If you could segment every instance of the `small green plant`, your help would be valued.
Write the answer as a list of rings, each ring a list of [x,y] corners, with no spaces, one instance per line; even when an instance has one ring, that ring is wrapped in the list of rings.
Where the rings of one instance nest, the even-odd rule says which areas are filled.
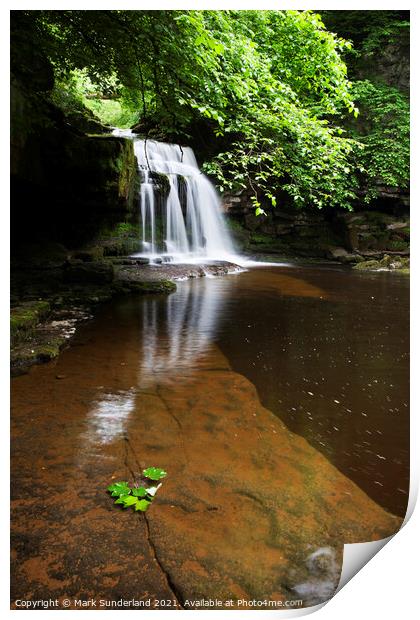
[[[141,484],[135,483],[131,488],[126,481],[119,481],[108,486],[107,491],[116,499],[114,503],[125,508],[133,507],[135,511],[139,511],[146,512],[153,500],[162,483],[157,484],[153,484],[167,476],[167,471],[157,467],[151,467],[143,470],[142,475]]]

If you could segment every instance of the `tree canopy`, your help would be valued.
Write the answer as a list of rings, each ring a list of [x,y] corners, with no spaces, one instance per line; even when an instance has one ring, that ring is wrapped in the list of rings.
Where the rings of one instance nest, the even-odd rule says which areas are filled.
[[[296,205],[352,207],[359,176],[366,164],[362,148],[376,148],[375,140],[360,139],[357,131],[348,131],[344,118],[357,117],[358,109],[353,101],[369,97],[369,87],[354,89],[348,78],[345,54],[351,52],[352,43],[326,29],[319,14],[309,11],[194,11],[14,11],[12,18],[12,63],[21,64],[25,48],[38,49],[53,65],[55,76],[55,100],[63,105],[74,105],[77,100],[90,108],[104,120],[116,125],[138,125],[145,135],[154,127],[167,139],[188,141],[198,125],[215,138],[215,146],[204,168],[215,178],[221,189],[238,189],[249,186],[254,190],[254,200],[258,213],[264,201],[275,205],[279,195],[288,197]],[[374,175],[383,173],[383,164],[377,158]],[[404,177],[405,160],[400,162],[399,179]],[[377,124],[382,112],[374,111]]]

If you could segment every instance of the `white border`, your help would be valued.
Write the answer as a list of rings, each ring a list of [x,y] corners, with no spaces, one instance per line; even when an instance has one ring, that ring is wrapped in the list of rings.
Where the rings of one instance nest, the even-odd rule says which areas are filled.
[[[2,429],[2,441],[6,444],[1,451],[4,482],[8,476],[9,467],[8,430],[9,399],[8,394],[9,375],[8,320],[9,277],[8,270],[9,242],[8,232],[9,222],[7,206],[9,202],[8,182],[9,164],[9,107],[8,103],[9,63],[9,10],[36,9],[129,9],[133,10],[158,9],[275,9],[394,10],[397,3],[388,1],[378,2],[289,2],[279,3],[261,0],[255,1],[246,0],[225,2],[206,1],[174,2],[146,2],[127,0],[119,6],[115,1],[49,2],[18,1],[2,5],[0,26],[2,30],[0,42],[3,49],[0,57],[4,90],[0,99],[4,129],[1,135],[5,145],[1,152],[2,198],[2,219],[0,244],[3,303],[1,307],[2,326],[1,335],[1,383],[3,399],[1,413],[6,421]],[[367,618],[371,615],[385,619],[412,618],[417,606],[419,533],[420,511],[417,509],[408,523],[377,556],[372,559],[351,581],[351,586],[345,587],[325,606],[318,606],[310,609],[315,611],[322,607],[317,616],[323,620],[353,620],[356,614]],[[419,216],[420,205],[417,176],[412,165],[412,224],[413,238],[412,261],[414,266],[412,278],[412,316],[415,317],[415,304],[419,290],[417,272]],[[413,509],[419,481],[419,464],[416,452],[415,438],[419,437],[418,410],[418,397],[413,380],[411,414],[411,468],[410,513]],[[418,89],[419,85],[417,63],[412,61],[412,125],[413,161],[417,161],[418,135]],[[419,58],[419,28],[417,7],[413,2],[402,2],[401,9],[411,10],[412,30],[412,59]],[[1,547],[4,566],[9,553],[7,509],[3,508],[1,515],[2,532]],[[418,363],[419,326],[417,321],[413,321],[411,339],[413,357],[412,368],[417,371]],[[18,613],[9,609],[9,584],[4,575],[0,584],[0,606],[8,614]],[[310,610],[253,612],[254,616],[286,617],[309,614]],[[234,611],[206,612],[206,616],[220,620],[221,614],[232,617],[243,613]],[[141,614],[152,614],[154,620],[169,612],[152,611]],[[3,489],[3,507],[8,504]],[[58,612],[49,610],[52,620]],[[201,612],[189,611],[189,616]],[[79,610],[78,614],[89,613]],[[31,612],[39,614],[44,611]]]

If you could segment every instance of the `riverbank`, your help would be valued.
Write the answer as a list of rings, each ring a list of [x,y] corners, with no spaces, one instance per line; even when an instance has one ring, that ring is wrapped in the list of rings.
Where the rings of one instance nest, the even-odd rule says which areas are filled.
[[[255,217],[255,211],[251,198],[252,192],[245,190],[235,195],[226,193],[223,197],[223,206],[231,232],[238,246],[247,253],[282,255],[299,258],[335,260],[356,267],[365,262],[376,261],[382,264],[375,267],[373,263],[364,268],[406,269],[409,265],[410,245],[410,220],[408,203],[399,201],[395,195],[386,203],[367,209],[360,204],[355,205],[355,211],[338,210],[298,209],[285,206],[268,207],[266,216]]]

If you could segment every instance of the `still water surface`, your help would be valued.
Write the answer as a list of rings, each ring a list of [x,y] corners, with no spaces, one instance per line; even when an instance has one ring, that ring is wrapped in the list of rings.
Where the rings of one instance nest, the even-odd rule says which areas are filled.
[[[409,471],[409,443],[408,326],[409,284],[406,277],[384,272],[367,274],[326,266],[263,266],[225,277],[196,279],[178,283],[178,291],[168,297],[152,296],[121,298],[102,307],[94,321],[82,327],[73,342],[73,346],[59,361],[70,382],[68,389],[83,400],[82,409],[89,410],[86,431],[80,442],[104,446],[123,433],[133,409],[134,385],[144,390],[165,379],[194,374],[216,350],[221,351],[234,371],[245,375],[256,387],[262,404],[273,412],[293,431],[302,436],[378,503],[396,515],[404,515],[408,497]],[[20,407],[31,414],[31,380],[38,382],[43,376],[42,369],[36,369],[26,381],[16,383]],[[54,384],[45,383],[42,396],[45,412],[56,408]],[[97,391],[94,399],[91,394],[90,383]]]
[[[385,272],[358,274],[347,269],[328,267],[273,267],[254,268],[246,272],[221,278],[206,278],[178,283],[178,292],[167,298],[148,297],[121,301],[129,311],[129,306],[137,306],[132,315],[138,320],[141,376],[144,385],[158,374],[192,373],[209,348],[215,345],[223,352],[234,370],[246,376],[256,387],[263,405],[280,417],[291,430],[304,437],[377,502],[395,514],[404,516],[408,497],[409,473],[409,395],[408,370],[409,326],[408,322],[409,286],[407,277]]]

